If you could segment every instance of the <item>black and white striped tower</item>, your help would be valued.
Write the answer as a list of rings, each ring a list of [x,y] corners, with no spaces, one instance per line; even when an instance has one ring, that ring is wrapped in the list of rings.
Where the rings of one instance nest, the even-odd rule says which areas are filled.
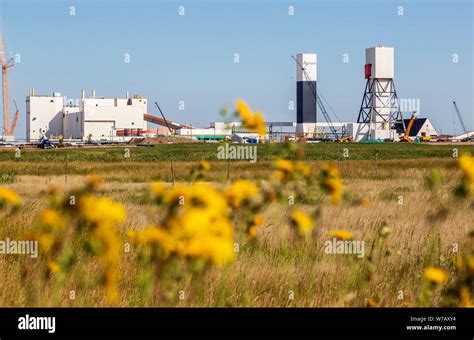
[[[301,137],[304,136],[314,135],[316,127],[317,110],[316,105],[317,62],[317,55],[314,53],[301,53],[296,56],[297,91],[297,116],[296,135]]]

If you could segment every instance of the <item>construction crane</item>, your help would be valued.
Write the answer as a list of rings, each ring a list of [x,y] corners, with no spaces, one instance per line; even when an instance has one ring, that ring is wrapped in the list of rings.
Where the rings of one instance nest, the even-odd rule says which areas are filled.
[[[162,116],[165,123],[170,132],[171,135],[175,134],[174,133],[174,132],[169,125],[168,122],[163,113],[157,102],[155,102],[155,104],[157,107],[161,115]]]
[[[11,130],[10,131],[13,136],[14,132],[14,131],[17,125],[19,116],[19,111],[18,107],[16,103],[16,100],[13,100],[13,102],[15,106],[16,111],[14,115],[13,121],[11,126]]]
[[[10,117],[8,105],[8,85],[7,72],[8,68],[13,67],[13,57],[7,60],[3,40],[3,35],[0,29],[0,60],[2,67],[2,89],[3,111],[3,120],[4,136],[11,136],[13,132],[10,126]]]
[[[409,137],[412,127],[416,118],[416,111],[413,111],[412,115],[408,124],[405,130],[405,134],[401,137],[400,142],[406,142],[411,143],[414,141],[409,138]]]
[[[332,134],[333,134],[336,140],[340,138],[339,137],[336,129],[333,125],[328,114],[324,105],[318,95],[315,86],[311,83],[313,82],[308,81],[309,86],[317,105],[320,109],[325,119],[328,124]],[[301,69],[306,79],[309,80],[310,78],[306,71],[305,67],[299,63],[297,59],[293,56],[292,57]]]
[[[346,136],[338,139],[336,140],[335,141],[335,142],[342,143],[348,142],[352,141],[353,137],[351,134],[350,136]]]
[[[463,120],[460,112],[455,101],[453,101],[454,108],[457,114],[459,120],[461,124],[464,134],[466,134],[468,132]]]

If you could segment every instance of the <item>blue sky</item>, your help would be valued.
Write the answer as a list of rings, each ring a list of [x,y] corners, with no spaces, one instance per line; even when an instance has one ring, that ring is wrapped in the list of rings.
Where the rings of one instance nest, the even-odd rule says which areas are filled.
[[[9,74],[10,84],[22,112],[16,135],[25,136],[25,97],[32,86],[38,94],[49,94],[57,90],[71,98],[78,98],[83,87],[89,96],[92,89],[100,96],[123,97],[126,91],[145,95],[151,104],[156,100],[171,120],[205,126],[211,121],[220,120],[219,109],[225,105],[233,105],[236,98],[242,97],[254,108],[262,110],[269,121],[296,121],[296,112],[288,110],[288,102],[296,97],[294,54],[305,51],[318,53],[318,88],[342,121],[356,121],[365,84],[363,69],[366,48],[381,44],[395,47],[395,82],[399,97],[420,99],[421,109],[420,116],[428,116],[442,133],[453,133],[453,99],[457,102],[468,128],[474,129],[473,68],[473,4],[472,0],[398,1],[383,0],[375,1],[303,1],[299,0],[277,1],[105,1],[41,1],[1,0],[0,8],[8,52],[19,53],[21,60]],[[186,14],[180,17],[177,8],[182,5]],[[349,53],[349,63],[343,63],[343,53]],[[240,63],[234,63],[234,53],[239,53]],[[294,15],[288,15],[288,6],[294,6]],[[398,6],[403,6],[404,15],[398,15]],[[179,110],[179,101],[184,101],[185,110]],[[458,63],[453,63],[453,53],[458,54]],[[460,132],[459,122],[455,118],[455,129]],[[124,62],[126,53],[130,55],[130,63]],[[75,16],[70,16],[71,6],[75,8]],[[149,113],[155,113],[154,107],[149,105]]]

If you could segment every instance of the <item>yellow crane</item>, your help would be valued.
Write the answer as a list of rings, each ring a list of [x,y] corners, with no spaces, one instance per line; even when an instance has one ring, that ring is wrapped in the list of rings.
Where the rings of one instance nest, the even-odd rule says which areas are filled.
[[[412,127],[416,118],[416,111],[413,111],[411,118],[405,130],[405,134],[401,137],[400,142],[406,142],[411,143],[414,141],[409,138],[409,137]]]
[[[348,136],[346,136],[338,139],[334,142],[344,143],[342,142],[348,142],[352,141],[353,137],[352,135]]]

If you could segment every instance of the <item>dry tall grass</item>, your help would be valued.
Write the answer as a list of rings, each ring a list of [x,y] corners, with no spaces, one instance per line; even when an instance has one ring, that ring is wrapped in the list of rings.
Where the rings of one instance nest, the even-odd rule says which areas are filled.
[[[368,299],[376,299],[381,306],[416,306],[422,289],[424,267],[431,265],[443,266],[449,271],[454,265],[453,244],[458,244],[460,250],[467,246],[467,234],[473,226],[474,212],[468,200],[453,200],[452,188],[459,182],[459,172],[453,159],[429,159],[376,161],[342,161],[337,163],[348,194],[342,205],[332,205],[318,192],[310,193],[304,202],[295,202],[303,211],[321,207],[321,214],[317,219],[313,237],[307,240],[295,240],[289,232],[288,223],[292,207],[284,201],[273,203],[264,211],[265,225],[258,229],[256,240],[248,241],[244,232],[237,232],[238,251],[235,263],[223,268],[213,268],[203,277],[176,273],[176,283],[167,304],[177,306],[364,306]],[[89,173],[100,173],[106,179],[101,194],[123,204],[127,212],[128,220],[119,228],[126,243],[126,230],[142,228],[156,221],[159,212],[145,194],[150,182],[157,180],[171,182],[170,163],[100,163],[73,162],[68,165],[69,176],[64,175],[64,165],[54,163],[30,164],[9,186],[22,196],[23,203],[18,214],[7,216],[0,230],[0,239],[15,238],[34,225],[39,212],[45,205],[45,194],[50,184],[69,188],[82,184]],[[3,278],[0,288],[0,306],[107,306],[102,292],[90,282],[99,269],[88,259],[80,259],[79,270],[69,277],[58,280],[50,278],[44,282],[35,271],[35,262],[16,256],[1,255],[0,260],[0,272]],[[157,301],[143,298],[137,284],[138,270],[136,253],[133,247],[130,252],[124,252],[121,265],[122,279],[120,284],[121,306],[155,306]],[[212,181],[221,187],[229,179],[245,178],[258,180],[268,178],[271,174],[269,162],[248,163],[244,162],[232,163],[229,172],[226,162],[215,162],[205,180]],[[323,247],[329,233],[333,229],[343,229],[353,232],[354,239],[365,241],[366,258],[356,261],[355,256],[326,254]],[[393,229],[383,245],[373,281],[368,282],[361,274],[367,265],[367,255],[380,230],[385,225]],[[430,168],[438,168],[444,177],[435,197],[424,184]],[[186,181],[191,168],[196,163],[174,162],[174,181]],[[437,289],[430,301],[435,306],[442,304],[441,289]],[[21,164],[5,161],[1,166],[10,171],[18,171]],[[32,275],[28,275],[29,280],[25,283],[24,261],[30,261]],[[320,166],[319,162],[309,161],[312,170]],[[440,209],[448,210],[445,216],[436,215]],[[69,299],[69,292],[75,290],[75,299]],[[184,299],[179,299],[178,291],[184,292]]]

